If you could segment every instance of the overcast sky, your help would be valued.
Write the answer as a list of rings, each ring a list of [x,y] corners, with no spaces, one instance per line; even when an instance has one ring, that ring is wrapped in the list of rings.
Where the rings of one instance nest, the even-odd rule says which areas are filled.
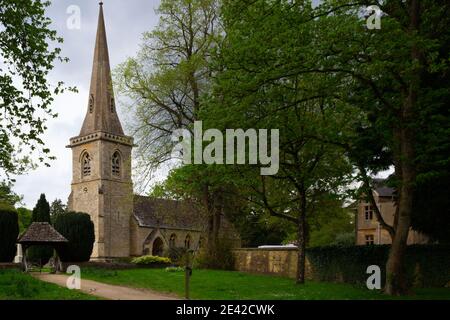
[[[70,192],[70,186],[72,175],[71,150],[66,148],[70,138],[78,135],[80,130],[87,106],[94,47],[99,7],[98,1],[89,0],[54,0],[48,11],[48,15],[53,21],[52,27],[65,39],[62,45],[63,55],[69,57],[71,62],[63,64],[57,63],[48,80],[53,83],[62,80],[68,85],[78,87],[79,93],[65,93],[56,97],[52,108],[59,114],[58,118],[49,120],[47,124],[48,130],[43,139],[57,160],[51,162],[51,168],[41,167],[27,174],[17,177],[14,189],[17,193],[24,196],[24,204],[30,208],[34,206],[40,194],[45,193],[49,202],[57,198],[61,199],[66,202]],[[160,0],[104,0],[104,12],[111,66],[113,68],[137,52],[141,39],[142,33],[150,30],[157,24],[158,18],[155,11],[159,4]],[[66,12],[71,5],[79,6],[81,16],[80,29],[69,29],[66,22],[72,14]],[[124,123],[124,112],[119,107],[119,116],[126,132],[126,123]]]

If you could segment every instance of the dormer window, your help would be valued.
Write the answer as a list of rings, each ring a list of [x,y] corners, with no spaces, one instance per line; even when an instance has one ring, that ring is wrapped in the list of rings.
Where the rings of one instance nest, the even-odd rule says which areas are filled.
[[[116,151],[113,155],[112,158],[112,174],[115,176],[120,176],[121,158],[119,152]]]
[[[82,158],[82,175],[83,177],[90,176],[91,174],[91,159],[88,153],[85,153]]]

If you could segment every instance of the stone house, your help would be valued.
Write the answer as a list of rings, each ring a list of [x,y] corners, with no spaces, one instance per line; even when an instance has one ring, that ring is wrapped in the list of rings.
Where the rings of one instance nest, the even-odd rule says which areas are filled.
[[[356,213],[355,218],[355,231],[356,245],[385,244],[391,244],[392,242],[389,233],[384,229],[379,224],[371,204],[361,200],[353,204],[352,206]],[[395,191],[393,188],[387,187],[382,179],[376,179],[376,186],[373,191],[372,191],[377,205],[386,223],[390,225],[393,225],[394,216],[396,208],[395,199]],[[421,244],[428,243],[428,237],[425,235],[411,229],[409,232],[407,243],[410,244]]]

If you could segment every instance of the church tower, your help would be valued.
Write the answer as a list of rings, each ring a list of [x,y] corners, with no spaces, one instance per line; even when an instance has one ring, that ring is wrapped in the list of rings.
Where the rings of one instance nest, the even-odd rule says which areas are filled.
[[[68,206],[70,211],[84,212],[89,213],[95,226],[95,241],[92,258],[103,260],[116,257],[128,257],[130,253],[130,221],[133,205],[133,192],[131,176],[131,152],[133,145],[133,139],[125,135],[116,111],[109,60],[102,2],[100,7],[94,54],[93,65],[87,111],[81,130],[78,136],[71,138],[69,147],[72,151],[73,176]]]

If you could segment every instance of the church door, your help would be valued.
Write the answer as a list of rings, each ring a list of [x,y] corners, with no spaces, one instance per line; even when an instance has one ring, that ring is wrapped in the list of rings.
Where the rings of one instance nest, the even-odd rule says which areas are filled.
[[[161,238],[159,237],[155,239],[153,243],[152,254],[154,256],[162,256],[163,254],[163,242]]]

